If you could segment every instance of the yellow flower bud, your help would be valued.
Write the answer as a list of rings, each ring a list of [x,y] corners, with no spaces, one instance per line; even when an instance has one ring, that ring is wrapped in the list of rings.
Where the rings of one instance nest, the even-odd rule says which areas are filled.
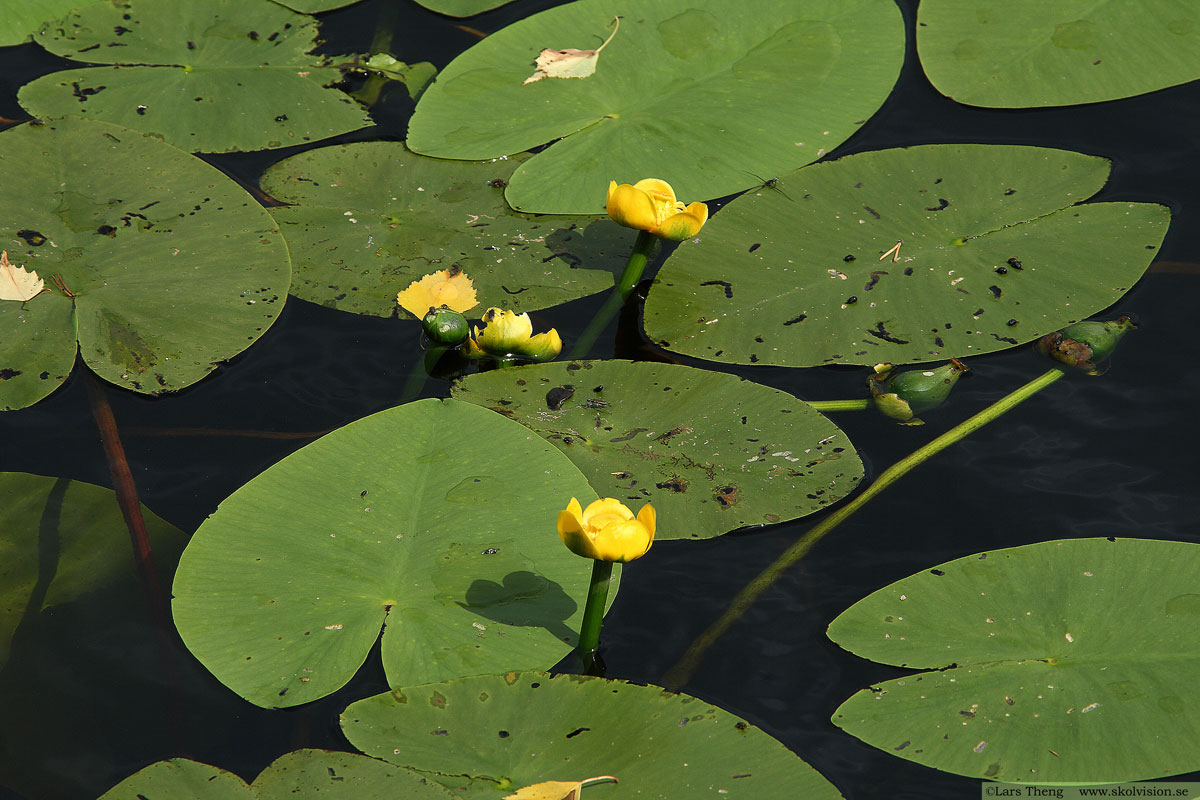
[[[510,310],[502,310],[498,308],[489,308],[482,318],[485,327],[481,330],[477,327],[473,328],[472,337],[467,343],[466,356],[474,358],[490,355],[499,358],[515,356],[537,361],[553,360],[562,350],[562,341],[556,329],[534,335],[531,321],[527,313],[517,314]]]
[[[572,552],[583,557],[612,562],[627,562],[643,556],[651,547],[655,532],[656,512],[650,504],[644,505],[636,517],[629,508],[613,498],[602,498],[583,509],[574,496],[565,510],[559,513],[557,526],[560,537]]]
[[[606,203],[607,213],[615,221],[624,226],[645,231],[667,240],[680,241],[697,235],[707,220],[709,212],[705,203],[696,202],[686,205],[676,200],[675,193],[669,184],[659,179],[647,178],[632,185],[610,182]]]

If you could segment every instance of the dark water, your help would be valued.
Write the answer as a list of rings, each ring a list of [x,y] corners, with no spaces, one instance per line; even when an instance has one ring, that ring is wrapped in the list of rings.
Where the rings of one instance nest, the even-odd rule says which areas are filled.
[[[684,689],[746,718],[775,736],[824,774],[850,799],[979,797],[979,783],[918,766],[868,747],[830,725],[832,711],[854,691],[902,672],[844,653],[823,635],[828,623],[853,602],[887,583],[943,561],[978,551],[1064,537],[1118,536],[1200,541],[1195,499],[1199,371],[1195,368],[1200,192],[1200,82],[1100,105],[1031,111],[995,111],[963,107],[939,96],[926,81],[910,49],[901,83],[885,105],[836,155],[900,145],[958,141],[1056,146],[1112,158],[1114,174],[1098,198],[1170,204],[1174,220],[1154,267],[1110,312],[1135,314],[1141,328],[1125,339],[1107,376],[1065,379],[917,469],[840,527],[766,593],[709,653]],[[351,749],[337,730],[337,715],[349,702],[386,688],[377,657],[338,694],[300,709],[267,712],[241,701],[213,680],[172,636],[155,633],[139,589],[111,589],[46,611],[14,641],[14,657],[0,674],[0,788],[0,797],[93,798],[146,763],[183,754],[252,777],[279,754],[304,746]],[[143,501],[158,514],[189,533],[233,490],[311,438],[254,438],[224,434],[182,435],[183,428],[299,433],[325,431],[397,403],[415,360],[416,323],[355,317],[291,299],[279,321],[258,344],[194,388],[159,401],[107,389]],[[629,568],[604,630],[609,677],[656,683],[739,590],[809,528],[813,519],[699,542],[663,542]],[[0,471],[24,471],[110,484],[79,369],[61,391],[30,409],[0,415]],[[1048,368],[1028,347],[971,360],[974,375],[960,383],[951,404],[921,428],[901,428],[869,412],[834,416],[860,449],[870,476]],[[443,65],[477,39],[441,17],[406,6],[394,51],[400,59]],[[811,400],[862,396],[863,369],[722,368]],[[0,117],[24,119],[14,100],[17,86],[64,63],[30,45],[0,51]],[[324,16],[328,52],[367,49],[380,4],[369,2]],[[636,314],[629,314],[595,346],[594,357],[663,358],[641,342]],[[538,326],[555,325],[569,345],[602,301],[599,296],[541,312]],[[342,138],[401,137],[412,105],[400,88],[376,112],[380,127]],[[248,186],[267,165],[294,150],[209,159]],[[554,3],[518,2],[466,23],[487,33]],[[445,395],[445,387],[427,383],[426,394]],[[902,2],[911,29],[915,2]]]

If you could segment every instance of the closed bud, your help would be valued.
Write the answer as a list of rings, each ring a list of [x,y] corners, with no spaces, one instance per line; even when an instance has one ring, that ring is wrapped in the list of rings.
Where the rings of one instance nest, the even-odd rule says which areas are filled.
[[[1088,321],[1072,324],[1061,330],[1042,337],[1036,345],[1038,351],[1064,364],[1082,369],[1089,375],[1098,375],[1105,371],[1096,365],[1107,359],[1126,332],[1136,327],[1128,316],[1123,315],[1112,321]]]
[[[423,318],[422,323],[423,329],[427,337],[436,344],[454,347],[465,341],[469,335],[469,325],[464,315],[443,306],[439,308],[431,308]]]
[[[875,367],[876,374],[869,379],[868,383],[877,409],[886,416],[908,425],[924,424],[916,415],[936,407],[944,401],[961,375],[969,371],[968,367],[957,359],[952,359],[947,365],[927,370],[911,370],[899,373],[893,372],[892,364],[880,364]]]

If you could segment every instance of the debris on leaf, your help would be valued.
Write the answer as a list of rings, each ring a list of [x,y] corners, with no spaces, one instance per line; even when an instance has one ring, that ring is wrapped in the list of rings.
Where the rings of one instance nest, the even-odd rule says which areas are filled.
[[[543,49],[536,59],[537,70],[521,84],[526,85],[548,77],[559,78],[586,78],[595,72],[599,54],[613,38],[619,28],[619,17],[613,19],[616,26],[606,41],[595,49],[584,50],[571,48],[565,49]]]
[[[408,288],[398,293],[397,300],[399,305],[419,319],[423,319],[431,309],[443,307],[463,313],[479,304],[472,282],[466,274],[457,268],[453,268],[426,275],[418,281],[414,281]]]
[[[44,280],[39,278],[36,271],[26,271],[24,267],[11,265],[5,250],[0,255],[0,300],[10,300],[22,302],[30,300],[44,290]]]
[[[505,796],[504,800],[580,800],[583,787],[594,783],[605,782],[617,782],[617,778],[610,776],[600,776],[579,781],[546,781],[521,788],[515,793]]]

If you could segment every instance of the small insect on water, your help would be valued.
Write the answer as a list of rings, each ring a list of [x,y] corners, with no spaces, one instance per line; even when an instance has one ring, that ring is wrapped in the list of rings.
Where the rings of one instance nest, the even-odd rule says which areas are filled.
[[[769,179],[765,179],[761,176],[755,173],[748,171],[744,171],[762,182],[758,187],[751,188],[768,188],[778,192],[790,201],[792,199],[778,184],[780,179],[776,176]]]

